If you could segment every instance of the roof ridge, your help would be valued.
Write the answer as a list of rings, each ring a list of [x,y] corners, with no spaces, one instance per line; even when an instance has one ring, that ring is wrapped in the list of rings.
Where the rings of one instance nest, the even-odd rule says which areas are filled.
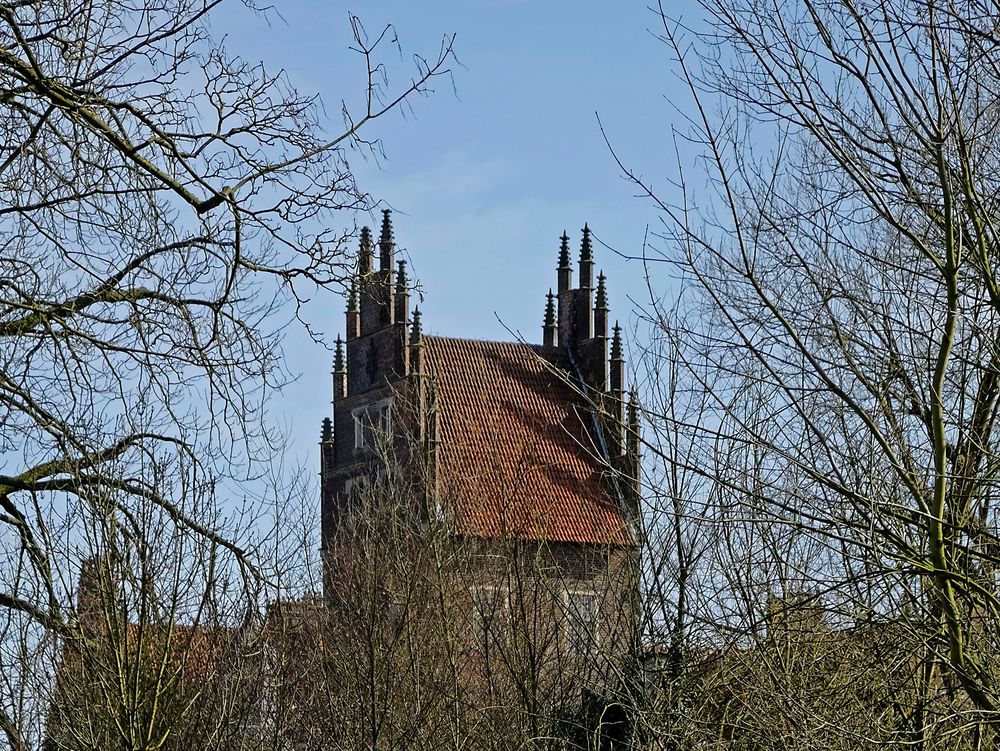
[[[458,342],[509,345],[525,346],[534,349],[542,349],[545,347],[541,344],[522,341],[496,340],[438,335],[424,335],[423,340],[453,341]]]

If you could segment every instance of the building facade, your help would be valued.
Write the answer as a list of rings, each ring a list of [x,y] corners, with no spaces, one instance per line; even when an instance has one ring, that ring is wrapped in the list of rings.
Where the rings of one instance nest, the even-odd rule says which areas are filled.
[[[363,229],[346,317],[346,338],[337,342],[333,372],[333,416],[323,421],[321,447],[321,536],[324,592],[322,598],[273,602],[264,619],[232,628],[134,623],[118,603],[126,589],[111,563],[87,565],[80,583],[81,638],[63,650],[48,729],[48,748],[163,747],[314,749],[338,748],[404,749],[619,748],[627,729],[627,666],[637,651],[638,428],[635,401],[626,395],[621,331],[609,325],[606,279],[595,278],[590,231],[584,227],[575,287],[567,235],[560,239],[556,290],[545,299],[541,344],[493,342],[424,335],[419,310],[412,310],[406,264],[396,260],[391,216],[385,211],[379,239]],[[125,675],[132,692],[115,693]]]
[[[530,617],[550,623],[551,649],[619,655],[630,651],[634,636],[638,498],[638,426],[634,397],[626,394],[621,329],[610,324],[605,275],[596,276],[590,230],[584,226],[578,261],[579,282],[574,286],[568,235],[562,233],[555,282],[544,303],[541,344],[471,340],[423,334],[420,310],[410,310],[410,285],[405,261],[398,261],[390,212],[385,211],[378,240],[364,227],[346,314],[346,341],[337,340],[333,372],[333,417],[323,421],[321,448],[321,524],[327,598],[336,598],[345,554],[337,541],[344,524],[367,505],[359,500],[376,487],[403,507],[399,511],[415,525],[437,525],[465,547],[459,588],[471,605],[473,630],[522,602],[529,588],[536,612]]]

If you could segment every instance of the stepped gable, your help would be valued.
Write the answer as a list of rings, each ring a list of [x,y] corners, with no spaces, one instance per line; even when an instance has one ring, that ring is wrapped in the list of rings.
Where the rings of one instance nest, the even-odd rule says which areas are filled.
[[[601,477],[601,466],[590,434],[583,423],[590,415],[574,406],[581,401],[571,386],[551,366],[567,370],[559,352],[537,345],[423,336],[425,373],[431,378],[436,399],[436,459],[442,500],[451,505],[458,532],[483,537],[506,537],[602,545],[633,545],[632,537],[620,510],[615,506]]]

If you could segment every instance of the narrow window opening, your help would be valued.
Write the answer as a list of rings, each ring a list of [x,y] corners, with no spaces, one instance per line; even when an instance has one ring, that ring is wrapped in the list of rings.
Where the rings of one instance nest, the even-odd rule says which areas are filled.
[[[566,591],[566,635],[570,646],[577,654],[586,654],[592,652],[597,643],[598,621],[598,601],[595,593],[584,591]]]

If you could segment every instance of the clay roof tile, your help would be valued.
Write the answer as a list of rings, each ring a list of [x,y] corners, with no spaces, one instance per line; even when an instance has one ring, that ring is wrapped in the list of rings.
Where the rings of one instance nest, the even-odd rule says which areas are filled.
[[[426,373],[432,378],[437,400],[437,458],[440,494],[451,504],[459,532],[484,537],[508,536],[564,542],[629,545],[633,542],[625,520],[601,477],[602,468],[584,421],[589,419],[573,389],[545,357],[541,347],[519,343],[492,342],[425,336]]]

